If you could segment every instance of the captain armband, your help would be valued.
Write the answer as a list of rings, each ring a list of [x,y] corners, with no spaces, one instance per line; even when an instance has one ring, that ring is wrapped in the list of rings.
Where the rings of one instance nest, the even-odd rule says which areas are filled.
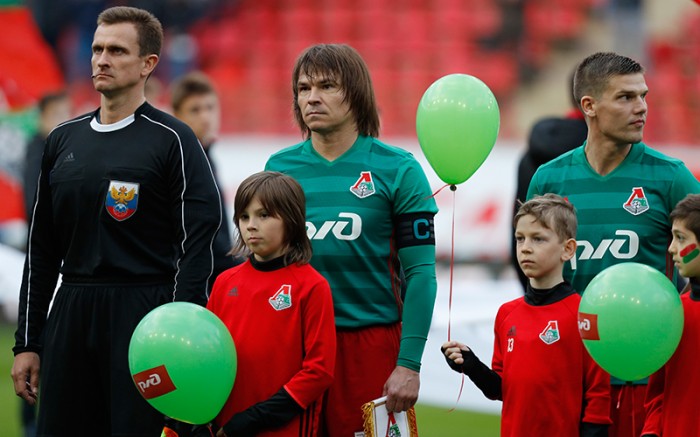
[[[396,222],[396,234],[397,248],[399,249],[407,247],[425,245],[435,245],[434,213],[430,212],[419,212],[417,213],[403,214],[397,217]]]

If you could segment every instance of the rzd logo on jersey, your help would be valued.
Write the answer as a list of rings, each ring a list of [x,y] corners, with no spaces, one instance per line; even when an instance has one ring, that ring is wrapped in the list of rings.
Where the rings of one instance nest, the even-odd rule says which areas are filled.
[[[310,221],[306,222],[307,235],[310,240],[323,240],[330,234],[339,240],[355,240],[361,235],[362,227],[362,219],[358,214],[347,212],[342,212],[337,215],[340,220],[331,220],[323,222],[319,228]]]
[[[136,385],[145,399],[151,399],[169,393],[177,389],[176,388],[164,364],[156,367],[131,375]]]
[[[633,230],[617,230],[614,235],[620,238],[611,239],[605,238],[600,241],[596,247],[590,241],[584,240],[577,240],[577,252],[580,247],[580,253],[571,259],[571,268],[576,271],[578,261],[597,260],[603,259],[607,254],[618,260],[623,260],[632,259],[638,254],[640,241],[639,237]]]
[[[107,212],[117,221],[122,221],[127,219],[133,215],[137,210],[140,184],[111,180],[107,192],[105,204]]]
[[[354,194],[359,198],[365,198],[370,196],[375,193],[374,181],[372,179],[371,172],[367,171],[363,171],[360,176],[358,180],[350,187],[350,191]]]
[[[279,290],[270,298],[268,300],[270,304],[275,310],[279,311],[287,309],[292,306],[291,285],[286,284],[281,286]]]
[[[539,335],[539,337],[545,344],[550,345],[560,340],[560,333],[558,327],[558,321],[549,321],[547,325],[544,329]]]
[[[624,209],[635,216],[643,213],[649,209],[648,199],[646,197],[644,191],[642,187],[634,187],[630,196],[627,200],[623,205]]]

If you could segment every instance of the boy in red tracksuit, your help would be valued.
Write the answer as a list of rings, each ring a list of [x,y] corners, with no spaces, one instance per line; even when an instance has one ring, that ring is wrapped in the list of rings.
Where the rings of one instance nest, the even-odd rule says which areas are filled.
[[[697,371],[697,352],[700,348],[700,244],[697,239],[700,234],[700,194],[690,194],[678,203],[670,215],[673,237],[668,250],[680,274],[690,280],[680,298],[684,311],[684,325],[680,343],[669,361],[658,371],[650,377],[645,399],[646,418],[642,433],[642,437],[683,437],[700,435],[700,424],[695,407],[700,389],[700,375]]]
[[[220,274],[215,283],[207,307],[227,325],[236,346],[237,358],[237,376],[231,394],[215,421],[219,428],[217,437],[281,437],[316,436],[319,425],[322,395],[333,381],[336,347],[333,305],[329,283],[308,263],[312,252],[305,225],[305,197],[301,186],[290,176],[268,171],[254,174],[242,182],[235,197],[234,221],[239,232],[237,247],[240,251],[247,249],[251,254],[245,262]]]
[[[489,399],[503,401],[501,420],[501,436],[512,437],[527,435],[540,436],[574,436],[591,437],[606,436],[610,420],[609,375],[594,362],[586,350],[578,332],[578,310],[580,297],[570,285],[563,280],[563,265],[575,254],[577,221],[574,207],[559,195],[547,194],[532,199],[521,205],[514,219],[518,264],[529,280],[525,296],[503,304],[496,315],[494,351],[491,369],[480,361],[467,346],[457,341],[446,341],[441,348],[448,364],[455,371],[466,374]]]

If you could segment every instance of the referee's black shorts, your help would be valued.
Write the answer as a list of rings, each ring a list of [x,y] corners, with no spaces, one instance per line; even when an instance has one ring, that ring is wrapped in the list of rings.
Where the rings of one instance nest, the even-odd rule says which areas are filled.
[[[44,348],[41,357],[41,372],[37,436],[159,436],[163,426],[163,416],[140,395],[131,378],[128,363],[128,347],[134,329],[144,316],[157,306],[172,301],[172,285],[146,285],[112,286],[73,284],[64,282],[57,291],[45,330]]]

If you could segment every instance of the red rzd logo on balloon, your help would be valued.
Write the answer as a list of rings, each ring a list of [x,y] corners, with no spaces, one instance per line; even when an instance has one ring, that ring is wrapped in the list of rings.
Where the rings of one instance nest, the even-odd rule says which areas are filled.
[[[146,400],[161,396],[176,390],[176,388],[164,365],[163,365],[140,372],[132,376],[135,383],[143,396]]]
[[[596,314],[590,314],[578,312],[578,326],[581,338],[585,340],[600,340],[598,329],[597,319],[598,315]]]

